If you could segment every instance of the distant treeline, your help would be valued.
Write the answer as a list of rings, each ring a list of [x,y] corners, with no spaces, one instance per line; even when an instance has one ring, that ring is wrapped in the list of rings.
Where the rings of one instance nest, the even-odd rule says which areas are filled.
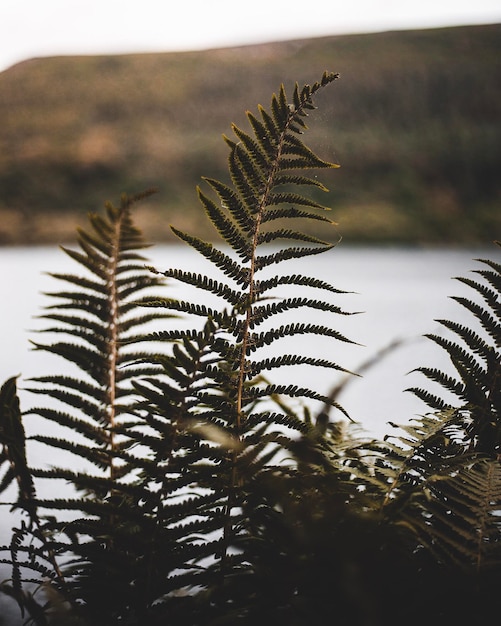
[[[246,128],[245,111],[251,101],[269,106],[269,94],[283,83],[290,94],[294,83],[314,81],[324,70],[339,72],[342,77],[324,97],[309,142],[324,159],[338,161],[342,167],[327,176],[331,191],[317,198],[332,209],[332,218],[339,223],[339,232],[347,242],[477,244],[501,237],[501,56],[499,52],[501,25],[491,25],[320,38],[199,52],[36,59],[19,64],[0,74],[0,244],[60,242],[73,238],[75,223],[83,223],[86,213],[100,209],[104,202],[124,192],[132,194],[154,186],[159,190],[137,217],[149,239],[167,242],[171,237],[169,223],[210,238],[199,219],[200,211],[195,188],[203,176],[225,178],[227,147],[220,136],[230,134],[229,119]]]

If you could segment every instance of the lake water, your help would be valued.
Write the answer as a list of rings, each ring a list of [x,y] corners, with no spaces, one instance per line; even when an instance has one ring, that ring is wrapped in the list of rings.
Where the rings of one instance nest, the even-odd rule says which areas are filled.
[[[338,288],[356,293],[327,297],[347,311],[361,311],[361,314],[346,317],[303,309],[282,317],[281,322],[299,321],[325,324],[342,332],[360,345],[352,345],[313,336],[294,338],[292,350],[308,351],[312,355],[331,359],[353,370],[393,340],[404,342],[365,373],[362,379],[353,378],[339,398],[349,414],[369,432],[378,435],[387,433],[387,421],[402,422],[423,411],[422,403],[403,390],[412,384],[424,384],[423,376],[406,374],[416,366],[433,364],[438,367],[447,367],[447,356],[429,340],[422,338],[423,333],[442,332],[434,319],[446,318],[467,324],[471,314],[447,296],[456,295],[474,296],[474,292],[451,278],[468,274],[482,266],[474,259],[498,256],[497,248],[479,250],[452,249],[356,248],[341,245],[327,253],[273,267],[273,272],[300,273],[328,281]],[[64,364],[55,357],[30,350],[29,340],[41,337],[30,329],[43,328],[46,323],[36,318],[50,301],[42,292],[60,289],[64,286],[44,272],[83,272],[79,266],[56,247],[0,248],[0,291],[3,295],[0,311],[0,344],[3,350],[0,365],[0,383],[10,376],[21,374],[20,387],[24,379],[50,371],[60,371]],[[152,265],[161,270],[172,266],[205,273],[213,272],[212,266],[187,246],[155,246],[147,252]],[[331,371],[315,368],[285,368],[281,374],[273,374],[273,381],[305,383],[326,394],[340,380]],[[207,295],[174,282],[164,291],[165,295],[207,302]],[[302,294],[325,299],[324,292],[305,290]],[[276,345],[280,352],[288,351],[286,341]],[[21,395],[27,405],[32,399]]]
[[[358,248],[341,245],[332,251],[300,261],[288,262],[273,268],[273,272],[300,273],[327,281],[338,288],[355,293],[329,297],[320,291],[307,290],[302,294],[329,300],[349,311],[363,311],[360,315],[341,316],[304,309],[283,318],[283,323],[294,321],[317,323],[331,326],[361,345],[350,345],[328,339],[305,336],[277,343],[278,352],[298,352],[332,360],[354,371],[365,361],[396,339],[401,343],[359,378],[352,378],[338,400],[368,434],[380,437],[392,431],[387,422],[404,423],[427,410],[421,401],[403,390],[410,386],[427,384],[420,374],[407,374],[416,367],[431,365],[450,372],[447,355],[432,342],[422,337],[424,333],[443,333],[435,319],[446,318],[468,325],[472,317],[465,309],[447,296],[464,294],[472,299],[474,292],[451,277],[471,275],[471,271],[483,266],[474,259],[500,257],[497,247],[485,249]],[[0,292],[3,296],[0,307],[0,383],[14,375],[20,375],[20,388],[29,377],[52,372],[60,373],[65,364],[55,357],[30,350],[29,339],[40,339],[30,329],[43,328],[45,323],[35,318],[50,301],[42,292],[61,289],[63,285],[43,272],[81,272],[80,267],[56,247],[0,248]],[[161,270],[171,267],[213,274],[213,267],[189,247],[160,245],[147,252],[152,265]],[[329,371],[318,368],[284,368],[280,374],[267,375],[274,381],[309,386],[326,395],[342,379]],[[164,295],[206,302],[204,293],[172,282]],[[8,528],[5,511],[0,509],[0,544],[8,539]],[[50,461],[38,450],[31,464],[39,465]],[[25,392],[20,393],[24,410],[35,401]]]

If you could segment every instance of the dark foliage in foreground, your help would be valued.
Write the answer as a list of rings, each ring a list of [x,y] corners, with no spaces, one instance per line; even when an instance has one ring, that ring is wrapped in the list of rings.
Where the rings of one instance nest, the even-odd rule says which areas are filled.
[[[358,626],[484,621],[497,605],[497,586],[501,571],[500,360],[501,328],[501,265],[485,259],[477,281],[462,278],[476,297],[458,299],[473,315],[471,328],[441,320],[454,339],[430,336],[447,351],[457,374],[455,378],[428,366],[422,374],[458,399],[454,406],[423,387],[412,389],[432,411],[383,441],[362,441],[354,435],[337,400],[305,387],[271,383],[274,369],[307,364],[322,371],[343,370],[342,365],[301,353],[268,353],[284,338],[308,333],[333,342],[350,341],[329,324],[281,323],[281,313],[321,309],[328,317],[347,314],[336,302],[343,292],[306,274],[288,274],[287,261],[328,251],[333,244],[307,234],[298,224],[315,220],[330,225],[323,206],[305,192],[326,189],[308,170],[334,168],[304,144],[303,134],[316,94],[337,78],[327,72],[317,84],[295,89],[290,101],[283,88],[272,98],[270,109],[247,114],[250,132],[233,125],[235,139],[227,138],[230,183],[207,177],[199,200],[224,246],[220,247],[175,228],[173,232],[219,269],[219,280],[178,268],[149,269],[140,251],[146,246],[132,219],[131,206],[142,197],[123,197],[119,207],[107,205],[105,216],[91,215],[89,229],[78,231],[79,250],[65,250],[81,267],[83,274],[53,274],[65,286],[53,293],[46,313],[48,340],[33,343],[36,349],[59,355],[66,364],[64,374],[50,373],[28,382],[40,404],[22,413],[13,377],[0,389],[0,489],[17,487],[17,497],[2,506],[12,506],[22,515],[9,544],[2,547],[2,563],[11,565],[12,577],[1,586],[35,624],[135,625],[318,624],[347,620]],[[69,462],[38,469],[29,464],[30,441]],[[180,281],[194,288],[193,301],[180,301],[161,294],[165,280]],[[74,487],[61,497],[39,497],[39,485],[64,481]],[[24,423],[33,414],[55,428],[25,435]],[[288,285],[304,295],[280,295]],[[193,321],[188,329],[178,323],[178,315]]]

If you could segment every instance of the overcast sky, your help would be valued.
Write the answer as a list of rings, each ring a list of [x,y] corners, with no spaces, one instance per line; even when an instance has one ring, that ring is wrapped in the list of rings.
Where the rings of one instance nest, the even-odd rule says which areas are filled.
[[[397,29],[424,28],[501,22],[501,0],[312,0],[306,1],[282,0],[129,0],[0,0],[0,71],[22,60],[40,56],[194,50],[327,35],[370,32]]]

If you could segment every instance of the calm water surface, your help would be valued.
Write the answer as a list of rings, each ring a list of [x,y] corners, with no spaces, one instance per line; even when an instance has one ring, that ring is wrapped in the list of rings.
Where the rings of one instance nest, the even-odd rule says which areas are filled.
[[[423,333],[442,332],[434,319],[445,318],[467,323],[471,315],[448,296],[461,295],[473,296],[473,292],[451,277],[467,275],[482,266],[475,258],[494,258],[498,250],[455,250],[383,248],[351,248],[341,246],[329,252],[300,261],[273,266],[273,272],[300,273],[328,281],[338,288],[355,293],[334,296],[315,290],[304,290],[301,295],[329,300],[348,311],[361,313],[350,316],[341,316],[303,309],[281,317],[280,324],[295,321],[326,324],[340,331],[359,345],[345,344],[329,339],[306,336],[278,342],[275,349],[278,353],[298,351],[333,360],[346,367],[355,369],[393,340],[402,340],[400,346],[386,356],[378,365],[365,372],[362,379],[353,378],[339,399],[351,416],[372,434],[387,433],[387,421],[404,422],[423,409],[423,405],[403,390],[412,384],[425,383],[421,376],[406,374],[419,365],[447,366],[447,358],[431,341],[422,338]],[[57,248],[0,248],[0,291],[3,295],[0,311],[0,344],[3,350],[0,365],[0,382],[13,375],[21,374],[20,387],[25,379],[50,371],[58,371],[67,366],[55,357],[30,350],[30,340],[46,339],[33,331],[47,325],[37,317],[51,300],[42,293],[64,288],[64,284],[48,276],[46,272],[82,273],[82,269]],[[147,252],[152,264],[161,270],[173,266],[217,276],[209,262],[187,247],[175,246],[158,246]],[[283,373],[268,374],[275,381],[309,385],[325,394],[341,379],[330,371],[314,368],[284,368]],[[207,302],[207,294],[173,282],[164,290],[165,295]],[[33,401],[23,393],[25,404]],[[185,326],[192,327],[196,321],[190,320]],[[211,304],[219,305],[215,297]],[[277,295],[286,293],[284,288]]]

